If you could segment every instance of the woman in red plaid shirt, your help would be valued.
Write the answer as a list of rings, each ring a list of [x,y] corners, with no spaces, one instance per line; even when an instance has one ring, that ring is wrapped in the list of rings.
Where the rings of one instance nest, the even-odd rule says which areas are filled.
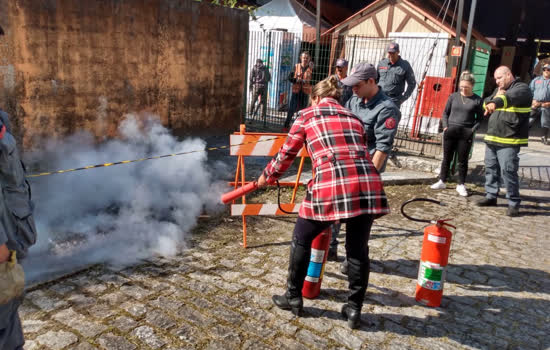
[[[368,282],[369,272],[368,241],[373,220],[390,212],[380,175],[376,170],[368,154],[366,134],[361,120],[350,111],[342,107],[338,102],[341,92],[336,78],[330,77],[316,84],[311,94],[312,106],[300,111],[296,120],[290,130],[286,141],[276,156],[268,165],[258,180],[259,187],[264,187],[268,184],[274,184],[288,168],[304,144],[311,158],[315,173],[314,178],[308,183],[306,196],[300,208],[291,246],[289,270],[286,293],[281,296],[273,296],[273,302],[279,307],[299,315],[303,312],[302,289],[309,264],[312,240],[337,220],[347,223],[346,242],[346,256],[349,263],[348,277],[350,292],[348,303],[343,306],[342,313],[351,328],[360,327],[360,313]]]

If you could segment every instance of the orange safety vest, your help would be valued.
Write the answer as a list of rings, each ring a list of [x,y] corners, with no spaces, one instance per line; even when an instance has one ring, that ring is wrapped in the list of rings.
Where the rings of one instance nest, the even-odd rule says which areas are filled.
[[[312,87],[310,83],[312,76],[312,69],[308,66],[304,72],[302,66],[299,62],[295,67],[294,78],[303,80],[300,84],[299,82],[292,84],[292,93],[297,93],[301,90],[306,94],[310,95],[312,91]]]

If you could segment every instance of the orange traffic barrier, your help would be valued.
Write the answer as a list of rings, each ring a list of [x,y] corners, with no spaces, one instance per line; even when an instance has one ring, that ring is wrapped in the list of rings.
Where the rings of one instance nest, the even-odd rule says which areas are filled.
[[[249,185],[252,181],[246,181],[245,176],[245,157],[252,156],[256,156],[271,157],[275,156],[285,141],[287,134],[283,133],[247,133],[245,124],[240,124],[240,132],[230,135],[230,155],[237,156],[237,165],[234,182],[230,182],[229,185],[234,186],[235,190],[239,187]],[[275,215],[288,215],[281,210],[277,204],[264,204],[260,203],[246,204],[246,195],[243,196],[240,204],[233,202],[231,206],[231,216],[242,216],[243,228],[243,247],[247,248],[247,229],[246,216],[252,216]],[[295,204],[295,200],[298,187],[301,184],[300,179],[303,169],[305,158],[309,156],[306,149],[303,147],[297,156],[301,158],[295,182],[281,182],[280,185],[284,185],[293,186],[293,192],[290,203],[280,204],[284,211],[296,213],[300,204]]]

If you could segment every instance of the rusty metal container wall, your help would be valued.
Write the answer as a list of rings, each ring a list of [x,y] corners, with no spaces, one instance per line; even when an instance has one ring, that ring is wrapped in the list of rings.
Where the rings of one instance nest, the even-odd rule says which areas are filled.
[[[0,24],[7,34],[0,38],[0,107],[11,114],[17,135],[25,148],[39,145],[45,137],[59,138],[81,130],[87,130],[99,138],[116,136],[117,125],[125,113],[148,112],[159,115],[163,124],[176,132],[188,134],[213,133],[223,134],[237,129],[242,112],[248,21],[248,12],[189,0],[110,0],[98,1],[45,0],[40,2],[29,0],[0,0]]]

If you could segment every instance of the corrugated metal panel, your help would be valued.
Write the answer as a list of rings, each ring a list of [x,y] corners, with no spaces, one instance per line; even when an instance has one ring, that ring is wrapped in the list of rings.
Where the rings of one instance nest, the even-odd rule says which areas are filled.
[[[488,70],[490,54],[491,50],[490,46],[478,40],[475,40],[475,48],[471,51],[470,60],[470,65],[469,70],[474,74],[476,81],[473,91],[476,95],[482,96],[484,90],[485,84],[487,77],[487,70]]]

